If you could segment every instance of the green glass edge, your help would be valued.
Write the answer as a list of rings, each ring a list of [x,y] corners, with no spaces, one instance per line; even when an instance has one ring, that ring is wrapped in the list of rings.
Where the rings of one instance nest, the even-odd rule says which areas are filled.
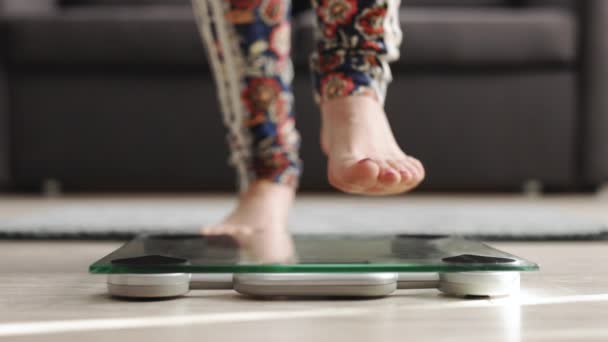
[[[392,264],[376,264],[372,265],[366,264],[357,265],[349,264],[325,264],[321,265],[311,264],[285,265],[240,265],[194,266],[190,265],[180,266],[149,268],[143,269],[112,265],[98,265],[94,264],[89,267],[89,272],[93,274],[120,274],[135,273],[144,274],[167,273],[322,273],[339,272],[343,273],[384,272],[460,272],[483,271],[518,271],[522,272],[535,271],[539,271],[539,265],[531,263],[520,265],[432,265],[402,264],[398,265]]]

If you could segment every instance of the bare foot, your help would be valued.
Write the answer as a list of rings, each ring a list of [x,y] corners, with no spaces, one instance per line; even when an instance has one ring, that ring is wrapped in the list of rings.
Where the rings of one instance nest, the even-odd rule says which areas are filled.
[[[367,96],[350,96],[328,101],[321,105],[323,123],[321,141],[322,147],[328,158],[328,179],[332,185],[342,191],[350,193],[374,195],[384,195],[401,193],[413,189],[424,179],[425,171],[420,161],[405,154],[398,145],[394,137],[382,106],[375,100]]]
[[[292,187],[261,180],[252,183],[246,192],[241,195],[238,205],[227,218],[218,224],[202,228],[201,232],[205,235],[230,235],[239,242],[241,249],[247,253],[247,257],[259,262],[270,263],[290,263],[294,257],[294,248],[287,227],[288,215],[294,201],[295,191]]]

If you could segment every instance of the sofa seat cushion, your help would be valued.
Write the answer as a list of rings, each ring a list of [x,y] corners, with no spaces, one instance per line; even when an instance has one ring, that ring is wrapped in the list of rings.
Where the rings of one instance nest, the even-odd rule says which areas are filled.
[[[190,8],[175,6],[141,6],[112,8],[99,7],[71,9],[48,15],[10,17],[3,22],[9,43],[7,53],[10,62],[17,64],[86,64],[142,66],[153,65],[201,66],[206,64],[205,52]],[[483,8],[452,8],[431,7],[402,9],[401,20],[404,33],[404,42],[401,47],[402,58],[396,65],[461,66],[510,66],[544,64],[570,64],[576,62],[577,28],[575,16],[569,10],[552,8],[515,9],[487,7]],[[309,53],[313,50],[314,15],[309,11],[294,19],[294,52],[296,65],[307,66]]]
[[[191,0],[58,0],[61,7],[65,7],[74,6],[137,6],[160,5],[174,5],[176,6],[189,5]]]
[[[54,14],[35,16],[15,16],[6,18],[4,23],[9,42],[8,57],[10,62],[17,64],[40,64],[63,65],[86,64],[119,65],[206,65],[205,51],[190,7],[180,6],[93,7],[64,10]]]

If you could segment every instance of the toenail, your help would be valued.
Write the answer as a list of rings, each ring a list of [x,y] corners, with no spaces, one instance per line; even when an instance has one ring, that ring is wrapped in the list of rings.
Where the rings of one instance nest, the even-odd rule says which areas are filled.
[[[361,162],[361,164],[365,162],[369,161],[373,162],[374,160],[370,158],[366,158],[359,161],[360,164]]]
[[[397,175],[397,172],[395,170],[391,169],[387,169],[386,171],[385,169],[385,174],[388,175]]]

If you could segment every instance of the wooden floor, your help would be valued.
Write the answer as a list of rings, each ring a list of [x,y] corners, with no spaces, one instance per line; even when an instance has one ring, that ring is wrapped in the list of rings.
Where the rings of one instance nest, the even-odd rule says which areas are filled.
[[[87,265],[121,245],[114,242],[70,242],[0,241],[0,341],[175,341],[306,341],[608,341],[608,242],[535,243],[493,243],[497,247],[540,263],[543,271],[523,275],[521,294],[506,298],[466,300],[442,296],[436,290],[401,290],[389,297],[377,300],[287,300],[261,301],[244,298],[231,291],[193,291],[187,297],[164,301],[119,301],[106,296],[105,277],[86,274]],[[549,200],[566,208],[608,219],[608,202],[606,198],[567,197]],[[40,200],[0,198],[0,217],[41,205]]]

